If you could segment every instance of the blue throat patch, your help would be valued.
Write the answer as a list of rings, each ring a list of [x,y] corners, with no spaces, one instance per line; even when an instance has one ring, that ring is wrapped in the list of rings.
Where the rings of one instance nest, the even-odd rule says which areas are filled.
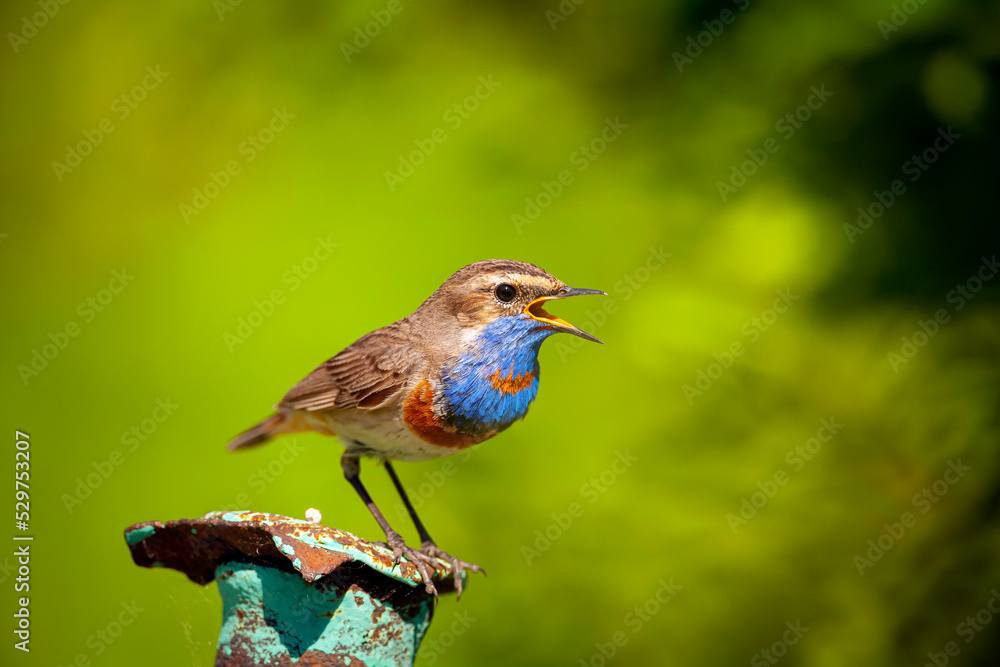
[[[504,429],[517,420],[525,416],[538,391],[540,370],[537,358],[541,343],[555,331],[524,315],[499,317],[485,326],[469,349],[451,366],[445,368],[442,374],[442,394],[446,403],[445,418],[461,432],[479,435]]]

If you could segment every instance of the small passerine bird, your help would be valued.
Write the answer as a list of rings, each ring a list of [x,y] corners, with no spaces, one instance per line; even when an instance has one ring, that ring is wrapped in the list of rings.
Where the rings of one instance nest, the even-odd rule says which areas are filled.
[[[495,436],[526,415],[539,387],[538,352],[543,341],[554,333],[565,332],[600,343],[596,337],[547,312],[543,307],[550,300],[580,295],[605,295],[603,291],[569,287],[534,264],[507,260],[487,260],[471,264],[457,271],[411,315],[366,335],[324,363],[293,387],[275,407],[276,413],[233,439],[227,449],[234,450],[261,444],[280,434],[311,431],[340,438],[345,448],[340,462],[345,476],[381,526],[398,563],[403,556],[416,565],[428,593],[437,594],[430,575],[438,560],[450,564],[459,596],[462,588],[461,570],[482,571],[479,566],[459,560],[438,548],[417,516],[390,461],[422,461],[450,455]],[[422,543],[419,549],[411,548],[390,526],[359,479],[359,459],[364,456],[382,460],[415,525]]]

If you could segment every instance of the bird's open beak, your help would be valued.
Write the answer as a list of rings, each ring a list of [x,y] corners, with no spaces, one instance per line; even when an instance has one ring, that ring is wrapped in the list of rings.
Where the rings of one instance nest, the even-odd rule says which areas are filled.
[[[591,289],[563,287],[556,294],[539,297],[528,304],[523,312],[533,319],[561,331],[572,334],[591,341],[603,344],[601,340],[589,333],[544,310],[543,303],[549,300],[585,295],[607,295],[603,291]]]

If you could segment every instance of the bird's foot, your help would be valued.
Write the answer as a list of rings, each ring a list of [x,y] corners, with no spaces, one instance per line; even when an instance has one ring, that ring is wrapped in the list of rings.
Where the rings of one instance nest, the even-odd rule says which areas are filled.
[[[475,564],[463,561],[449,554],[441,549],[432,541],[427,541],[422,543],[420,551],[423,554],[451,564],[457,596],[456,600],[461,598],[463,587],[462,571],[466,570],[486,574],[483,568]]]
[[[406,557],[417,569],[421,576],[426,592],[434,596],[436,604],[438,600],[438,592],[432,581],[432,573],[440,564],[435,557],[406,545],[402,536],[394,532],[389,532],[387,536],[387,545],[393,552],[395,557],[394,565],[398,565],[402,557]]]

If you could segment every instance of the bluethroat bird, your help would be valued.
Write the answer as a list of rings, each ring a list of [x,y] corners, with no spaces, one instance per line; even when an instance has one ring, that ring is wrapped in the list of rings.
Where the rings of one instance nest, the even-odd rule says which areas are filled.
[[[231,451],[261,444],[281,434],[311,430],[340,439],[346,449],[340,459],[344,474],[383,530],[398,563],[403,556],[417,567],[428,594],[438,595],[430,577],[437,560],[450,563],[457,591],[461,595],[463,569],[481,573],[481,567],[460,560],[439,549],[418,517],[393,468],[391,461],[422,461],[450,455],[495,436],[526,415],[539,387],[538,352],[543,341],[556,332],[566,332],[601,344],[598,338],[545,311],[543,306],[549,301],[579,295],[605,295],[601,290],[571,288],[534,264],[505,260],[488,260],[473,263],[457,271],[411,315],[366,335],[324,363],[293,387],[275,407],[276,413],[235,438],[228,446]],[[364,456],[382,460],[422,540],[419,550],[409,547],[383,516],[361,482],[359,459]]]

